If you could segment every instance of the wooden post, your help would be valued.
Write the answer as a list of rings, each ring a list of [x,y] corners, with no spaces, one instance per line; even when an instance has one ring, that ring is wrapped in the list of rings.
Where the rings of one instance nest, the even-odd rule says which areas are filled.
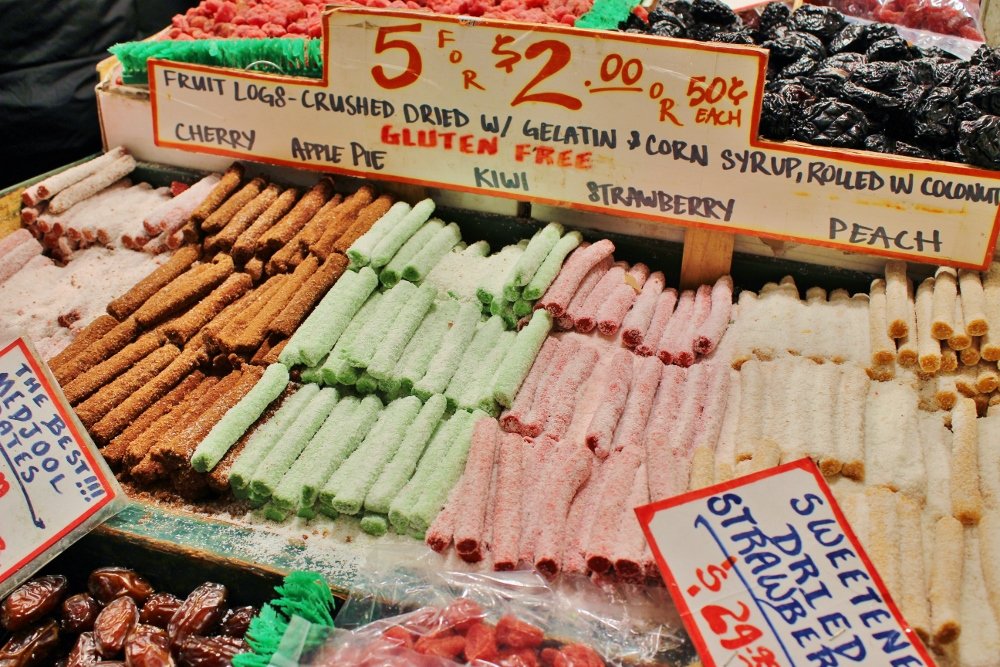
[[[692,289],[704,284],[713,284],[719,277],[730,273],[731,267],[735,236],[729,233],[697,228],[690,228],[685,231],[685,236],[680,275],[680,289]]]

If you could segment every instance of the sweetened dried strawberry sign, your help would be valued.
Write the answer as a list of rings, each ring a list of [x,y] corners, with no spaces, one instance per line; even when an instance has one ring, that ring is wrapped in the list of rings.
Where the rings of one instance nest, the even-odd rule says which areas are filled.
[[[807,458],[635,509],[665,581],[704,664],[713,667],[771,667],[804,665],[931,666],[935,664],[913,629],[909,627],[840,510],[818,467]]]
[[[670,39],[656,36],[358,8],[337,8],[324,15],[325,69],[320,81],[156,61],[149,64],[155,143],[161,146],[528,201],[939,264],[983,269],[991,258],[1000,222],[1000,172],[915,158],[760,139],[758,135],[768,53],[757,47]],[[853,131],[842,108],[815,105],[813,121],[826,132]]]
[[[54,380],[25,339],[19,338],[0,348],[0,517],[0,598],[78,538],[124,506],[124,496],[113,476],[65,401]]]

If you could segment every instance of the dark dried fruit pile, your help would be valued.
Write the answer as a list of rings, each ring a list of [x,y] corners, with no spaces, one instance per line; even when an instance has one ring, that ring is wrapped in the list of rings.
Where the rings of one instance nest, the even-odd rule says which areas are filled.
[[[169,665],[184,667],[224,667],[231,664],[232,656],[249,650],[243,638],[256,611],[253,607],[227,608],[226,587],[213,583],[202,584],[183,600],[165,592],[155,592],[146,579],[132,570],[107,566],[93,571],[88,578],[86,591],[70,595],[68,580],[59,574],[36,577],[15,590],[0,606],[0,665],[7,667],[33,667],[37,665],[57,665],[61,667],[119,666],[138,667],[163,667]]]
[[[1000,50],[983,45],[965,62],[939,49],[910,46],[891,25],[878,23],[865,25],[848,23],[838,10],[805,4],[793,12],[781,3],[769,3],[751,25],[718,0],[672,0],[662,3],[644,18],[634,14],[618,27],[626,31],[705,41],[763,46],[771,51],[760,125],[761,136],[777,140],[793,139],[816,145],[849,148],[964,163],[983,168],[1000,170]]]

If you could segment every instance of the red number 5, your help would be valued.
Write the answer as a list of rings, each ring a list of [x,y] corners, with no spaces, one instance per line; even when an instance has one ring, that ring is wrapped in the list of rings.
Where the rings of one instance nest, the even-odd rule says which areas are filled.
[[[423,24],[415,23],[389,27],[380,27],[377,34],[374,47],[375,54],[380,54],[392,49],[401,49],[407,53],[407,63],[402,73],[394,77],[387,76],[383,66],[379,65],[372,68],[372,75],[376,83],[384,89],[400,89],[413,83],[420,77],[422,70],[422,58],[416,46],[412,42],[401,39],[385,39],[389,34],[403,32],[421,32]]]

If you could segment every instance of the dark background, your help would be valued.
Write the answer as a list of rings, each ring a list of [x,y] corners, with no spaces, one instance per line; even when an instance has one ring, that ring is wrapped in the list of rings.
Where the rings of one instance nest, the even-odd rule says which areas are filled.
[[[167,26],[172,16],[198,3],[194,0],[0,0],[0,189],[101,150],[101,142],[94,88],[97,83],[96,64],[108,55],[107,48],[115,43],[141,39]]]

